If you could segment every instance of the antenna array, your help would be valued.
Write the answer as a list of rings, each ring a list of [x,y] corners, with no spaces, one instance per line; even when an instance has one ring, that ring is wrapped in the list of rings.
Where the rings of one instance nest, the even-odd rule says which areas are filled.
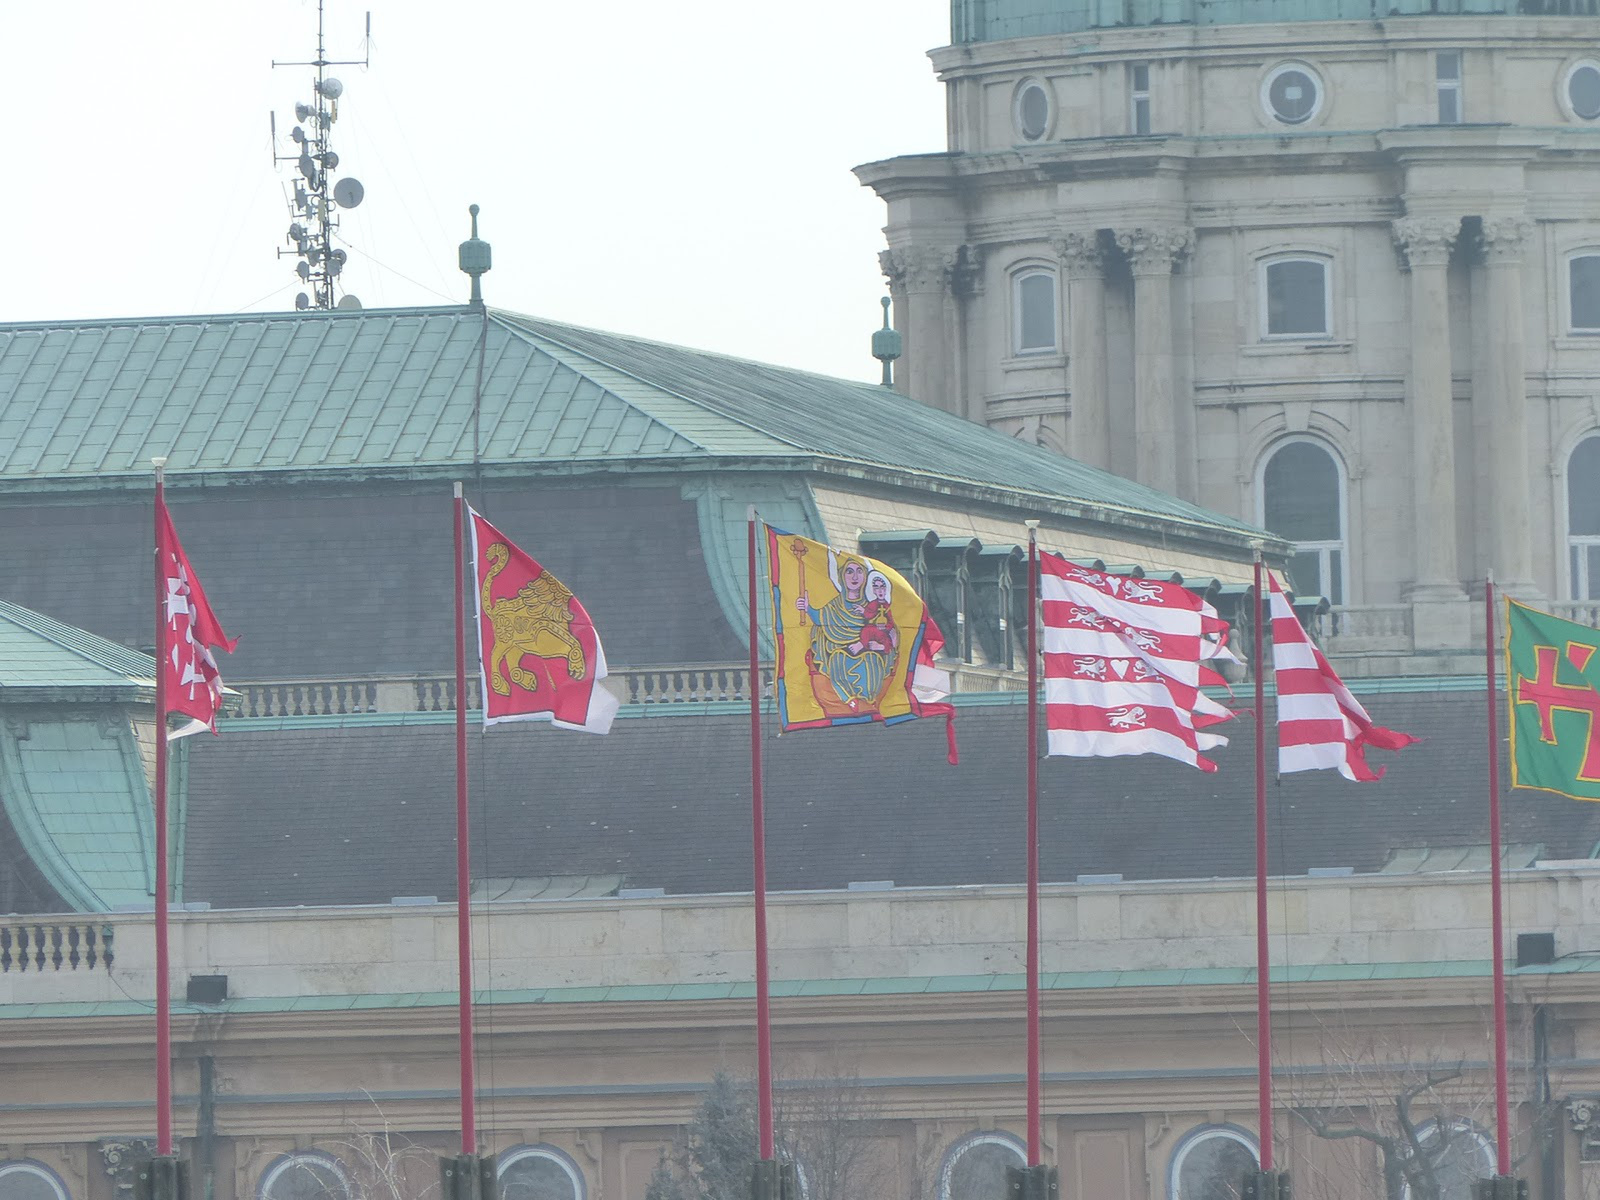
[[[295,168],[289,205],[292,218],[286,236],[289,249],[278,248],[278,257],[296,257],[295,273],[309,288],[296,296],[295,309],[360,308],[360,301],[348,292],[336,298],[339,280],[348,258],[347,250],[334,245],[339,223],[339,209],[354,209],[364,198],[364,186],[352,176],[331,182],[340,158],[330,147],[330,134],[344,89],[341,81],[327,74],[327,67],[342,65],[369,66],[371,17],[367,12],[365,48],[369,54],[361,60],[327,60],[324,45],[324,0],[318,0],[317,58],[308,62],[272,62],[272,67],[309,66],[316,69],[311,101],[294,104],[295,123],[289,134],[294,146],[291,153],[280,153],[274,113],[271,120],[274,164],[291,163]]]

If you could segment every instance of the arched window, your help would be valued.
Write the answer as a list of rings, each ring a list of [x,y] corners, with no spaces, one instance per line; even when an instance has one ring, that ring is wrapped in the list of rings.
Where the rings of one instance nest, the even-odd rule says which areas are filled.
[[[1436,1120],[1431,1120],[1418,1127],[1418,1136],[1430,1170],[1438,1187],[1439,1200],[1472,1200],[1474,1182],[1497,1174],[1497,1157],[1493,1143],[1469,1121],[1458,1120],[1442,1124]],[[1414,1193],[1408,1184],[1403,1190],[1403,1200],[1410,1200]]]
[[[1591,250],[1572,255],[1568,260],[1569,308],[1569,329],[1575,333],[1600,333],[1600,253]]]
[[[1330,336],[1330,273],[1328,260],[1310,255],[1285,255],[1261,263],[1261,290],[1262,336],[1269,338],[1324,338]]]
[[[546,1145],[518,1146],[497,1156],[497,1172],[502,1200],[585,1200],[586,1189],[582,1173],[571,1157],[554,1147]]]
[[[1015,337],[1014,348],[1018,355],[1054,352],[1057,348],[1056,296],[1057,288],[1055,272],[1040,268],[1031,268],[1018,272],[1013,278],[1013,297]]]
[[[1008,1167],[1020,1167],[1026,1164],[1025,1148],[1018,1139],[1001,1132],[982,1132],[967,1135],[952,1146],[945,1155],[939,1178],[939,1200],[1008,1200],[1009,1190],[1006,1172]]]
[[[1600,600],[1600,432],[1586,437],[1573,450],[1567,465],[1567,521],[1571,598],[1575,600]]]
[[[351,1191],[348,1177],[338,1160],[327,1154],[306,1151],[286,1154],[273,1161],[262,1174],[259,1192],[260,1200],[350,1200]]]
[[[64,1184],[56,1174],[47,1167],[32,1160],[17,1160],[0,1161],[0,1200],[71,1200]]]
[[[1296,546],[1288,568],[1293,589],[1303,595],[1323,595],[1333,604],[1344,604],[1346,588],[1345,475],[1340,463],[1323,443],[1307,437],[1295,437],[1276,444],[1264,460],[1258,485],[1261,524]]]
[[[1238,1200],[1246,1174],[1259,1169],[1259,1158],[1254,1139],[1242,1129],[1226,1125],[1211,1125],[1194,1128],[1180,1141],[1172,1157],[1168,1183],[1168,1200]]]

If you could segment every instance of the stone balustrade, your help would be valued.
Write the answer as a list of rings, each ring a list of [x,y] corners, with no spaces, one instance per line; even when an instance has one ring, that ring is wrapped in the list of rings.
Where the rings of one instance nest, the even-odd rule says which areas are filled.
[[[12,917],[0,920],[0,975],[48,974],[66,972],[110,972],[115,960],[115,925],[72,918],[47,918],[27,921]]]
[[[747,983],[753,975],[753,915],[750,895],[720,895],[491,902],[472,914],[480,987],[500,989]],[[173,913],[171,943],[174,996],[183,996],[190,975],[227,975],[229,998],[323,997],[454,992],[456,919],[452,905],[402,903],[376,906]],[[775,894],[769,910],[773,978],[777,980],[982,979],[1024,971],[1024,890],[1016,885]],[[1484,961],[1490,956],[1488,872],[1458,871],[1436,874],[1294,877],[1272,880],[1269,911],[1275,969]],[[1243,880],[1047,884],[1041,903],[1045,972],[1106,972],[1153,971],[1177,972],[1251,968],[1255,955],[1253,882]],[[106,917],[103,947],[114,937],[117,953],[111,969],[0,972],[0,1004],[141,999],[154,995],[152,915],[141,913]],[[1511,870],[1505,882],[1509,931],[1555,931],[1557,955],[1600,945],[1600,861]],[[74,921],[41,918],[28,927],[71,928]]]

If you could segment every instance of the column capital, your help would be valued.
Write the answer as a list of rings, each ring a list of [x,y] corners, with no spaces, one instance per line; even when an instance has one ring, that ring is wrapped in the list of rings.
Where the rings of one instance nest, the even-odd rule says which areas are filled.
[[[1144,226],[1115,232],[1116,244],[1128,257],[1132,271],[1137,275],[1162,275],[1170,273],[1174,265],[1193,245],[1195,234],[1192,228],[1180,226]]]
[[[1097,231],[1090,230],[1066,232],[1054,239],[1053,247],[1067,275],[1079,277],[1097,275],[1103,267],[1103,256]]]
[[[1442,266],[1448,263],[1451,251],[1459,232],[1461,221],[1457,218],[1435,217],[1407,217],[1393,221],[1392,234],[1397,246],[1406,259],[1408,266]]]
[[[1521,261],[1526,244],[1532,237],[1534,230],[1533,222],[1522,216],[1483,217],[1479,245],[1485,262],[1492,264],[1515,264]]]
[[[952,275],[960,259],[960,247],[909,246],[887,249],[879,254],[880,267],[892,286],[914,292],[939,291],[949,288]]]

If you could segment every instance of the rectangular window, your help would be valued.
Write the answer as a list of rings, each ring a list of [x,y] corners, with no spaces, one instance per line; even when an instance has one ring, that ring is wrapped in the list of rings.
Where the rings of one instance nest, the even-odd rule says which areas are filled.
[[[1056,278],[1051,272],[1035,271],[1018,277],[1015,284],[1016,324],[1017,336],[1016,351],[1020,354],[1053,352],[1057,348],[1056,329]]]
[[[1130,132],[1135,135],[1148,135],[1151,131],[1150,94],[1150,73],[1148,64],[1133,64],[1129,69],[1130,101]]]
[[[1569,261],[1570,306],[1570,323],[1574,332],[1600,332],[1600,255],[1588,254],[1573,257]]]
[[[1267,264],[1265,270],[1265,332],[1268,337],[1328,336],[1327,268],[1323,262],[1309,259],[1290,259]]]
[[[1441,51],[1436,54],[1436,81],[1438,112],[1438,123],[1443,124],[1461,123],[1463,119],[1462,100],[1462,80],[1461,76],[1462,56],[1460,51]]]

